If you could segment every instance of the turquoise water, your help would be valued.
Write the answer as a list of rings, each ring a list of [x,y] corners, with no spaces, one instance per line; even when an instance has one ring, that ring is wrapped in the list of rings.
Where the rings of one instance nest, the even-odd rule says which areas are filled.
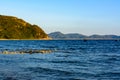
[[[0,41],[0,80],[120,80],[120,41],[110,40],[90,40],[86,41],[78,40],[52,40],[48,41],[36,40],[26,41],[28,40],[18,41],[13,41],[7,40],[9,41]],[[2,54],[2,52],[6,50],[9,51],[13,51],[32,50],[40,50],[43,49],[51,50],[54,51],[48,54],[43,54],[39,53],[33,54]]]

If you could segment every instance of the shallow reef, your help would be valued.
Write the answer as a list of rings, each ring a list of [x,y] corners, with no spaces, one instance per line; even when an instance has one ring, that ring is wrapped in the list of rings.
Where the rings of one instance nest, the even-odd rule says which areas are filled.
[[[38,53],[45,54],[55,52],[52,50],[43,49],[39,50],[35,50],[31,49],[32,50],[20,50],[16,51],[18,50],[14,51],[5,50],[1,52],[0,53],[5,54],[25,54],[26,53],[31,54]]]

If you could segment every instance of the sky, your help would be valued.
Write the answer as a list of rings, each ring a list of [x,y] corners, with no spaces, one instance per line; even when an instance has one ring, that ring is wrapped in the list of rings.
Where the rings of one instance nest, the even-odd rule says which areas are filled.
[[[111,34],[120,35],[120,0],[0,0],[0,15],[6,15],[15,16],[19,18],[23,19],[28,22],[32,24],[35,24],[39,26],[47,33],[56,32],[54,31],[59,31],[63,33],[78,33],[86,35],[98,34],[103,35]]]

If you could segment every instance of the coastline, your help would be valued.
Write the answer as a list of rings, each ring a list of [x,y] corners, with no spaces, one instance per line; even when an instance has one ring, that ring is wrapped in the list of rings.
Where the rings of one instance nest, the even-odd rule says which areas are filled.
[[[0,41],[5,40],[52,40],[52,38],[45,38],[41,39],[0,39]]]
[[[1,41],[5,40],[3,41],[11,40],[15,41],[13,40],[81,40],[85,41],[92,40],[113,40],[120,41],[120,39],[108,39],[110,38],[106,39],[56,39],[48,38],[45,38],[41,39],[0,39],[0,41]]]

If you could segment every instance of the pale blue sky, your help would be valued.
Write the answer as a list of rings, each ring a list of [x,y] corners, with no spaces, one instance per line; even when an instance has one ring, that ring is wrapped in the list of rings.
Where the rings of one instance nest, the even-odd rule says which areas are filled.
[[[40,26],[46,33],[48,33],[56,31],[60,31],[64,33],[79,33],[87,35],[96,34],[115,34],[120,35],[120,0],[0,0],[0,14],[3,15],[9,15],[18,17],[23,19],[26,21],[31,23],[32,24],[36,24]]]

